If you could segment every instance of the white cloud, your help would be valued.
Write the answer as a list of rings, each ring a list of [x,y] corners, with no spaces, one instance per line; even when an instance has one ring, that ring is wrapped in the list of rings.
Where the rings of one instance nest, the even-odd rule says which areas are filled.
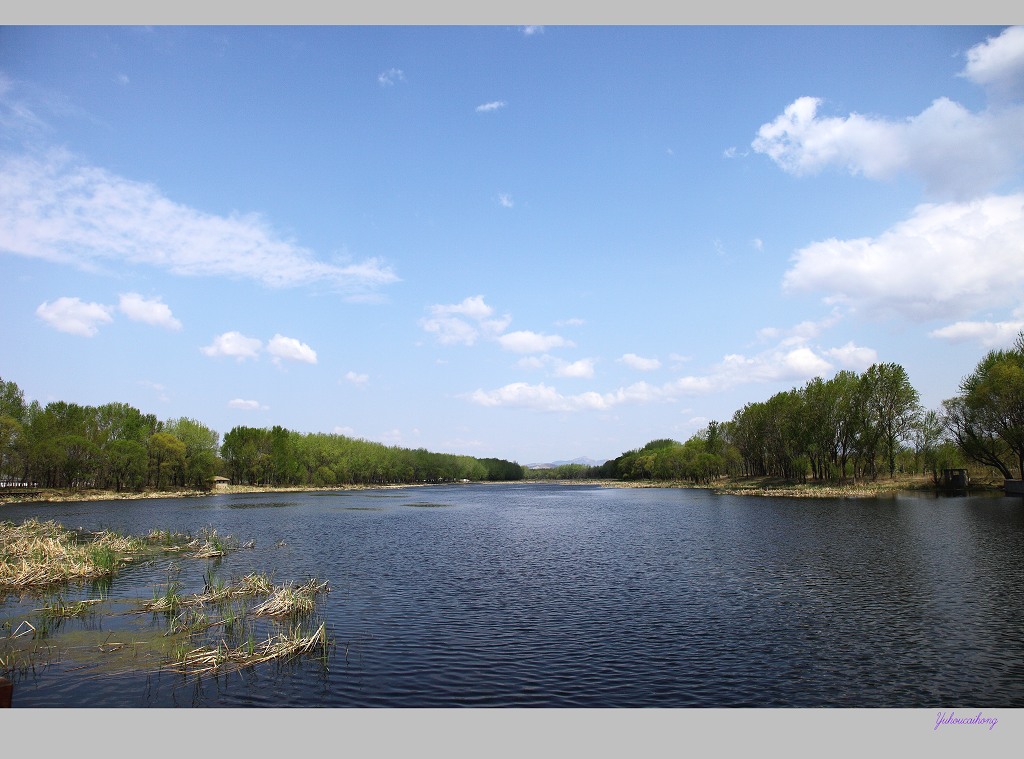
[[[842,368],[862,372],[878,361],[877,351],[871,348],[854,345],[852,341],[839,348],[833,348],[825,351],[825,355],[834,359]]]
[[[842,317],[841,311],[835,307],[830,315],[819,320],[806,320],[786,329],[781,329],[771,326],[758,329],[758,339],[765,340],[778,341],[781,347],[801,345],[812,339],[817,337],[825,330],[835,325]]]
[[[514,207],[514,202],[510,194],[506,193],[499,193],[498,199],[500,204],[504,207],[509,208]]]
[[[724,357],[721,363],[716,366],[708,379],[721,389],[751,382],[792,381],[805,381],[815,376],[823,376],[831,371],[832,365],[808,347],[804,346],[787,350],[781,347],[750,357],[739,354],[731,354]]]
[[[473,345],[480,336],[493,337],[503,332],[511,321],[511,317],[507,315],[499,318],[490,318],[495,310],[484,302],[483,296],[477,295],[468,297],[458,304],[437,304],[429,307],[430,317],[421,319],[420,324],[424,330],[437,336],[438,341],[444,344]]]
[[[355,430],[348,426],[336,426],[332,430],[333,434],[340,435],[348,437],[355,437]]]
[[[594,359],[588,358],[584,358],[571,363],[567,362],[560,362],[555,369],[555,376],[559,377],[574,378],[592,378],[594,375],[594,367],[595,363]]]
[[[969,50],[967,54],[967,63],[961,75],[986,89],[990,95],[998,99],[1010,99],[1024,96],[1024,27],[1017,26],[1005,29],[998,37],[990,38]]]
[[[587,393],[576,396],[563,396],[554,388],[543,384],[531,385],[521,382],[509,384],[492,391],[477,390],[468,397],[472,402],[487,407],[510,407],[529,408],[541,411],[574,411],[586,408],[607,408],[607,403],[598,393]]]
[[[260,403],[259,401],[236,398],[228,402],[228,407],[241,410],[268,410],[269,407]]]
[[[542,353],[557,347],[573,347],[573,343],[558,335],[546,335],[528,331],[517,331],[500,335],[497,339],[503,349],[519,353]]]
[[[119,267],[129,264],[148,265],[182,276],[217,276],[250,278],[268,286],[283,287],[320,283],[346,291],[362,291],[398,280],[392,270],[375,259],[352,263],[326,263],[318,260],[309,250],[281,237],[257,214],[212,215],[170,200],[154,185],[127,179],[97,167],[76,163],[66,151],[53,150],[40,159],[28,155],[0,157],[0,251],[87,268],[108,264]]]
[[[52,303],[44,302],[36,310],[37,315],[58,331],[89,337],[95,335],[100,325],[112,322],[112,307],[96,303],[86,303],[75,297],[60,297]]]
[[[123,73],[119,73],[116,77],[115,81],[122,86],[126,86],[130,83],[130,79],[127,75]]]
[[[670,403],[684,397],[712,394],[745,384],[758,383],[801,383],[817,376],[826,377],[835,372],[830,358],[842,367],[862,370],[878,359],[875,350],[849,343],[839,348],[820,349],[796,342],[796,334],[815,335],[839,318],[834,314],[820,322],[807,321],[787,330],[778,331],[783,338],[777,345],[754,355],[729,354],[703,374],[685,375],[659,385],[640,382],[608,392],[591,391],[567,395],[544,383],[513,382],[493,390],[478,389],[464,397],[473,403],[487,407],[517,407],[549,412],[602,411],[624,404]],[[540,359],[530,357],[530,366],[534,368],[553,363],[557,369],[574,366],[545,355]],[[645,360],[633,354],[625,354],[641,361]],[[673,360],[688,360],[673,354]]]
[[[526,36],[531,36],[537,34],[543,34],[545,26],[529,25],[521,27],[522,33]]]
[[[267,346],[267,352],[274,356],[274,361],[279,362],[280,358],[312,364],[317,364],[317,353],[308,345],[301,342],[297,339],[275,334]]]
[[[478,112],[493,112],[506,106],[505,101],[493,101],[477,106],[475,110]]]
[[[991,321],[960,321],[930,332],[929,336],[943,339],[952,342],[975,341],[987,348],[1005,348],[1012,345],[1020,332],[1024,329],[1024,306],[1013,311],[1015,319],[995,322]]]
[[[240,361],[250,358],[256,359],[262,347],[262,343],[259,339],[247,337],[236,331],[229,331],[215,337],[210,345],[200,348],[201,352],[210,357],[226,356],[233,357]]]
[[[381,86],[392,86],[397,82],[402,82],[406,80],[402,69],[392,68],[379,74],[377,78],[378,82]]]
[[[627,353],[620,357],[617,361],[626,365],[633,369],[640,371],[652,371],[661,367],[661,362],[656,358],[645,358],[633,353]]]
[[[181,322],[173,316],[171,309],[158,298],[147,299],[137,293],[125,293],[120,295],[119,304],[119,310],[131,319],[153,325],[160,326],[173,330],[180,330],[182,326]]]
[[[753,238],[751,242],[752,247],[759,252],[763,251],[764,245],[763,240],[759,238]]]
[[[585,320],[581,318],[574,318],[576,317],[563,320],[556,322],[556,326],[582,326],[586,324]]]
[[[921,178],[932,195],[946,198],[965,199],[992,190],[1017,174],[1024,158],[1024,108],[1016,107],[972,113],[959,104],[945,98],[939,98],[920,114],[901,121],[893,121],[854,113],[845,117],[822,117],[817,114],[822,101],[813,97],[800,97],[774,120],[761,126],[752,146],[755,151],[767,155],[784,170],[798,176],[815,174],[828,167],[835,167],[872,179],[889,179],[901,173],[908,173]]]
[[[357,373],[353,371],[349,371],[344,375],[344,379],[356,386],[361,387],[366,386],[369,380],[369,376],[366,374]]]
[[[877,237],[846,240],[831,239],[811,244],[796,253],[794,266],[784,275],[783,288],[789,291],[824,291],[830,301],[849,303],[880,315],[895,313],[921,320],[967,314],[979,308],[1021,302],[1024,277],[1024,193],[1007,196],[990,196],[966,203],[929,204],[916,207],[912,217],[893,226]]]

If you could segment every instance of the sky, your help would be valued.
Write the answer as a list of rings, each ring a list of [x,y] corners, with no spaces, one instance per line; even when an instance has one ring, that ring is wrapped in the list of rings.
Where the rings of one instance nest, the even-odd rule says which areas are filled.
[[[584,457],[602,461],[661,437],[684,441],[712,421],[819,377],[890,361],[903,365],[926,408],[938,409],[988,350],[1011,345],[1024,320],[1024,27],[496,26],[1,27],[0,36],[0,379],[16,382],[30,401],[126,402],[161,419],[191,417],[223,434],[238,425],[342,434],[398,446],[535,463]]]

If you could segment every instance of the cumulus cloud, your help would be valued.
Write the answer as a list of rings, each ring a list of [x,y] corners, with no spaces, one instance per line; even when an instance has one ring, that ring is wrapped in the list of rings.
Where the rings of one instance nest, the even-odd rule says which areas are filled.
[[[267,352],[273,356],[275,363],[283,359],[313,364],[317,364],[317,353],[308,345],[301,342],[297,339],[276,334],[267,344]]]
[[[458,304],[437,304],[429,307],[430,316],[420,320],[420,325],[426,331],[435,335],[440,343],[449,345],[454,344],[473,345],[480,336],[493,337],[503,332],[512,319],[507,315],[497,318],[491,318],[495,310],[484,302],[482,295],[468,297]]]
[[[878,361],[877,351],[871,348],[856,345],[851,341],[840,347],[827,350],[825,354],[834,360],[841,368],[862,372]]]
[[[974,113],[946,98],[938,98],[920,114],[898,122],[854,113],[848,116],[818,116],[822,100],[814,97],[800,97],[773,121],[761,126],[752,146],[755,151],[767,155],[784,170],[798,176],[815,174],[831,166],[873,179],[889,179],[901,173],[909,173],[923,180],[929,193],[938,198],[964,199],[992,190],[1018,173],[1024,156],[1024,107],[1015,107]]]
[[[96,303],[86,303],[75,297],[62,297],[52,302],[44,302],[36,310],[36,314],[55,329],[66,333],[89,337],[95,335],[99,327],[112,321],[112,307]]]
[[[200,348],[201,352],[206,355],[212,357],[226,356],[236,358],[239,362],[249,358],[256,359],[262,348],[262,343],[259,339],[247,337],[236,331],[229,331],[215,337],[210,345]]]
[[[260,403],[259,401],[237,398],[229,401],[227,405],[231,408],[242,410],[268,410],[269,407]]]
[[[441,344],[472,346],[481,338],[496,341],[505,350],[522,354],[543,353],[559,347],[573,347],[574,343],[558,335],[549,335],[526,330],[505,332],[511,321],[511,316],[507,314],[501,317],[495,317],[493,308],[485,303],[482,295],[468,297],[458,304],[437,304],[429,307],[429,316],[420,320],[421,327],[427,332],[433,334]]]
[[[620,357],[617,361],[633,369],[640,371],[651,371],[656,370],[661,367],[661,363],[659,359],[655,358],[645,358],[633,353],[627,353]]]
[[[505,107],[506,103],[503,101],[493,101],[477,106],[475,110],[478,112],[492,112]]]
[[[1011,27],[966,51],[966,65],[959,75],[986,89],[988,107],[975,113],[943,96],[920,113],[899,120],[856,113],[834,116],[820,115],[824,101],[816,97],[799,97],[774,120],[761,126],[752,145],[754,151],[767,155],[783,169],[795,175],[811,175],[831,167],[873,179],[888,179],[903,173],[922,179],[931,198],[942,200],[966,200],[994,190],[1018,175],[1024,160],[1024,27]]]
[[[120,295],[118,309],[131,319],[153,325],[160,326],[173,330],[180,330],[182,326],[181,322],[173,316],[171,309],[158,298],[147,299],[137,293],[125,293]]]
[[[1024,282],[1024,193],[1006,196],[991,196],[964,203],[927,204],[917,207],[909,219],[898,223],[878,236],[844,240],[830,239],[809,245],[796,253],[794,265],[784,274],[783,287],[789,291],[823,291],[830,302],[844,302],[881,316],[894,313],[921,320],[967,314],[978,308],[1019,302]]]
[[[519,353],[542,353],[558,347],[573,347],[573,343],[558,335],[547,335],[526,330],[502,334],[497,339],[503,349]]]
[[[875,350],[849,342],[842,347],[825,349],[796,341],[797,334],[817,334],[819,330],[810,330],[808,324],[820,325],[833,320],[834,316],[820,322],[807,322],[790,329],[778,331],[782,340],[772,347],[753,355],[729,354],[703,374],[684,375],[659,385],[641,382],[606,392],[591,391],[575,394],[565,394],[545,383],[514,382],[492,390],[479,389],[464,396],[469,402],[486,407],[515,407],[551,412],[605,411],[624,404],[670,403],[685,397],[706,395],[749,383],[802,383],[817,376],[826,377],[834,373],[837,366],[863,371],[877,360]],[[532,359],[535,366],[543,364],[539,359]],[[545,362],[551,363],[551,357],[544,357]],[[572,366],[563,362],[560,367]]]
[[[357,294],[398,280],[392,269],[377,260],[331,263],[318,260],[312,252],[280,236],[257,214],[233,214],[226,216],[206,213],[171,200],[152,184],[127,179],[100,168],[76,162],[68,152],[54,149],[41,157],[29,155],[0,157],[0,251],[86,268],[103,266],[148,265],[179,275],[247,278],[274,287],[320,284]]]
[[[984,42],[971,48],[967,54],[967,63],[961,75],[986,89],[990,96],[1002,100],[1024,98],[1024,26],[1008,27],[997,37],[988,39]]]
[[[1014,310],[1012,319],[1001,321],[959,321],[941,328],[935,329],[928,334],[932,337],[938,338],[951,342],[976,342],[987,348],[1005,348],[1012,345],[1020,332],[1024,329],[1024,307],[1020,307]]]
[[[379,74],[377,80],[380,85],[387,87],[392,86],[397,82],[401,82],[405,81],[405,77],[403,71],[397,68],[392,68]]]

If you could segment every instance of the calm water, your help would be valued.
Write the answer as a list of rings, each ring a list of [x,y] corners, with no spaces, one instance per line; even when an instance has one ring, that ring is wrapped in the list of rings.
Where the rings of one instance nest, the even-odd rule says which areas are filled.
[[[1,507],[0,520],[53,519],[68,527],[111,528],[141,535],[158,528],[196,533],[206,527],[258,544],[221,560],[161,560],[122,572],[105,592],[104,612],[62,623],[34,667],[14,673],[16,707],[276,706],[383,707],[523,706],[566,707],[1024,707],[1024,503],[1020,498],[903,496],[894,499],[813,501],[713,495],[701,490],[657,489],[632,490],[521,484],[508,486],[479,485],[310,494],[215,495],[207,498]],[[147,665],[125,675],[126,649],[111,653],[111,642],[156,635],[166,623],[153,615],[127,613],[175,576],[187,593],[199,592],[210,569],[226,580],[259,570],[284,583],[316,576],[332,583],[318,614],[336,644],[327,659],[263,665],[231,675],[187,677]],[[5,637],[42,604],[40,598],[6,597],[0,604]],[[64,598],[97,598],[98,588],[66,589]]]

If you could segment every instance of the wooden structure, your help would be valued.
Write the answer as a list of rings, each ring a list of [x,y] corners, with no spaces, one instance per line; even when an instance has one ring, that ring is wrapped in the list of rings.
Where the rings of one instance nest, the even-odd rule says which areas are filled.
[[[960,469],[949,468],[943,469],[942,476],[941,485],[944,489],[951,490],[966,490],[970,484],[970,480],[967,469]]]

